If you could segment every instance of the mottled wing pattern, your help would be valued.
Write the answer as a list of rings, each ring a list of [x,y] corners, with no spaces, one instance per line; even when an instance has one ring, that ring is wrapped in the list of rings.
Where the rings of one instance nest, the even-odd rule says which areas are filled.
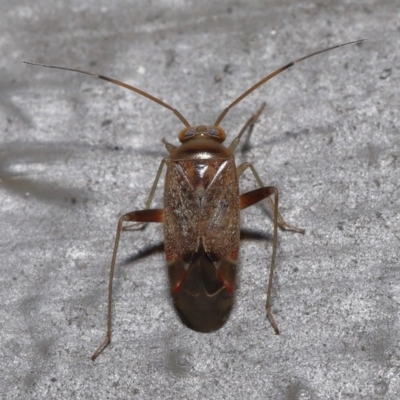
[[[186,263],[191,264],[191,257],[197,253],[201,242],[205,251],[210,258],[215,261],[225,259],[236,261],[238,253],[240,229],[239,204],[239,196],[236,173],[236,168],[233,159],[217,159],[195,160],[170,160],[166,178],[169,184],[165,189],[164,201],[165,247],[168,263],[182,258]]]

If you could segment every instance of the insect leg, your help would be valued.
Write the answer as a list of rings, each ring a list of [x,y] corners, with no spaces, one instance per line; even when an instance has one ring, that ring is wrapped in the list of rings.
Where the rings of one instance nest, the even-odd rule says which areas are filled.
[[[108,293],[107,323],[106,337],[92,356],[91,358],[93,362],[109,343],[111,339],[111,332],[112,324],[111,320],[112,314],[112,302],[113,280],[117,254],[121,231],[123,230],[123,222],[138,222],[142,223],[155,222],[163,222],[164,218],[164,214],[162,209],[146,209],[144,210],[134,211],[126,214],[121,217],[118,222],[116,235],[110,270]]]
[[[241,210],[259,202],[260,201],[274,194],[273,223],[273,235],[272,252],[268,284],[267,289],[267,293],[266,308],[267,316],[276,334],[279,334],[279,329],[273,317],[270,303],[272,291],[273,277],[275,265],[278,235],[278,211],[279,193],[276,187],[271,186],[269,187],[264,187],[242,194],[239,201],[240,207]]]
[[[154,181],[148,198],[145,204],[145,206],[144,210],[148,210],[150,207],[153,200],[156,189],[164,166],[167,162],[168,161],[164,158],[161,162],[157,171],[156,177]],[[138,222],[133,224],[132,224],[123,228],[124,231],[137,230],[144,228],[144,226],[147,224],[142,222]]]
[[[257,121],[260,115],[264,109],[267,103],[263,102],[261,106],[257,111],[257,112],[250,117],[245,124],[239,133],[229,146],[229,150],[234,153],[234,151],[238,145],[244,133],[248,130],[248,135],[246,139],[244,147],[249,146],[249,142],[252,131],[253,131],[254,125]]]
[[[244,133],[248,130],[248,135],[244,147],[249,146],[249,140],[254,126],[265,107],[266,103],[264,102],[256,112],[247,121],[237,136],[232,142],[229,147],[232,152],[236,149]],[[261,180],[257,172],[250,162],[246,162],[237,167],[237,171],[238,179],[248,167],[250,168],[260,188],[265,186]],[[286,223],[283,218],[280,214],[278,209],[278,224],[281,229],[287,230],[304,234],[305,230]],[[269,206],[273,210],[274,208],[274,204],[270,197],[266,199]]]
[[[253,174],[260,188],[264,187],[264,185],[255,169],[252,164],[248,162],[245,162],[237,167],[237,174],[239,178],[248,167]],[[305,234],[305,230],[289,224],[285,222],[278,210],[278,217],[277,221],[279,227],[284,230]],[[275,209],[274,203],[270,197],[267,197],[266,199],[269,207],[273,210]]]

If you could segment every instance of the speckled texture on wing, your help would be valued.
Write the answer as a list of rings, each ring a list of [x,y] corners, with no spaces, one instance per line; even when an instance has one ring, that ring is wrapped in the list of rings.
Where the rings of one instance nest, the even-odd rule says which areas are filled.
[[[168,263],[181,259],[190,264],[192,255],[197,252],[201,239],[206,253],[213,260],[227,259],[233,261],[237,260],[240,236],[239,219],[239,191],[237,182],[236,169],[233,159],[185,160],[169,160],[164,199],[165,231],[165,249]]]

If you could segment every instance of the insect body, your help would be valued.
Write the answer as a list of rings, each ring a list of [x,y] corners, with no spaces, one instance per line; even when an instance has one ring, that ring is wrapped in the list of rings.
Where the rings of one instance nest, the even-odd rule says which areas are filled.
[[[181,113],[162,101],[139,89],[117,80],[79,70],[33,63],[27,63],[47,67],[78,72],[108,81],[131,90],[172,111],[186,127],[178,134],[181,145],[177,147],[169,143],[165,144],[170,156],[162,161],[144,210],[128,212],[119,219],[111,264],[109,282],[107,328],[106,337],[92,357],[94,361],[111,340],[111,319],[113,279],[120,236],[126,222],[142,223],[157,222],[164,222],[165,248],[171,291],[175,307],[183,323],[193,330],[201,332],[210,332],[219,329],[227,320],[232,309],[236,278],[236,266],[238,257],[240,236],[240,211],[262,200],[266,199],[273,212],[273,233],[272,253],[267,291],[266,309],[267,315],[276,333],[280,333],[271,312],[271,295],[277,245],[277,227],[304,234],[304,230],[287,224],[278,211],[279,199],[278,190],[272,186],[264,186],[254,167],[248,162],[236,166],[233,154],[243,134],[254,125],[263,109],[264,105],[249,119],[235,139],[226,147],[222,144],[226,136],[225,132],[219,125],[229,110],[265,82],[297,63],[315,55],[341,46],[364,41],[360,40],[334,46],[311,54],[287,64],[261,80],[241,95],[223,111],[212,126],[202,126],[192,127]],[[164,194],[164,209],[149,209],[164,165],[167,167]],[[259,187],[252,191],[240,195],[238,180],[246,168],[251,170]]]
[[[220,143],[224,138],[225,134],[222,130],[211,127],[201,126],[185,129],[181,134],[183,142],[179,148],[173,150],[168,161],[164,199],[164,221],[165,249],[172,295],[176,309],[182,320],[189,328],[202,332],[210,332],[220,328],[226,320],[232,307],[235,282],[236,263],[238,255],[240,226],[239,221],[239,190],[237,182],[236,168],[233,156],[229,150]]]
[[[165,249],[172,295],[175,307],[182,321],[191,329],[201,332],[211,332],[220,328],[227,320],[233,304],[240,235],[240,210],[270,196],[275,194],[274,209],[276,213],[273,221],[277,221],[278,209],[277,190],[273,187],[262,187],[251,192],[239,195],[238,174],[251,165],[247,163],[236,167],[232,148],[221,145],[225,137],[225,132],[219,127],[198,126],[184,129],[179,135],[182,145],[172,150],[169,158],[165,161],[167,169],[164,197],[164,225]],[[284,228],[303,233],[304,231],[281,222]],[[250,119],[247,125],[254,123],[262,109]],[[276,242],[272,248],[276,249]]]

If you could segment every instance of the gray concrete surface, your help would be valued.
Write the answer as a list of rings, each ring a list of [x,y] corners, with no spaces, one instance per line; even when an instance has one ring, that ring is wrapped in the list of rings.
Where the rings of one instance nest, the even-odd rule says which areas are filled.
[[[399,207],[400,5],[394,0],[318,2],[272,1],[90,1],[50,2],[42,0],[10,2],[1,0],[0,119],[0,398],[14,399],[398,399],[400,391],[399,309],[400,295],[399,242]],[[145,231],[123,234],[115,283],[113,342],[94,363],[89,358],[104,336],[108,271],[117,219],[124,212],[142,208],[161,159],[167,155],[161,140],[175,142],[182,125],[174,115],[143,98],[105,82],[81,75],[21,65],[23,59],[95,71],[136,85],[174,105],[193,124],[211,123],[227,104],[263,76],[291,60],[330,45],[367,37],[363,45],[346,47],[305,61],[271,81],[232,110],[222,124],[232,139],[246,119],[265,101],[268,106],[253,134],[251,149],[244,154],[238,151],[236,158],[253,162],[265,183],[280,188],[282,213],[288,221],[306,229],[306,236],[281,231],[273,295],[273,309],[282,334],[276,337],[264,314],[272,225],[262,206],[243,212],[243,229],[264,236],[268,240],[243,240],[236,305],[226,326],[211,335],[192,332],[181,324],[170,303],[162,243],[162,226],[148,226]],[[241,180],[243,191],[255,187],[249,173]],[[161,206],[161,187],[154,206]]]

